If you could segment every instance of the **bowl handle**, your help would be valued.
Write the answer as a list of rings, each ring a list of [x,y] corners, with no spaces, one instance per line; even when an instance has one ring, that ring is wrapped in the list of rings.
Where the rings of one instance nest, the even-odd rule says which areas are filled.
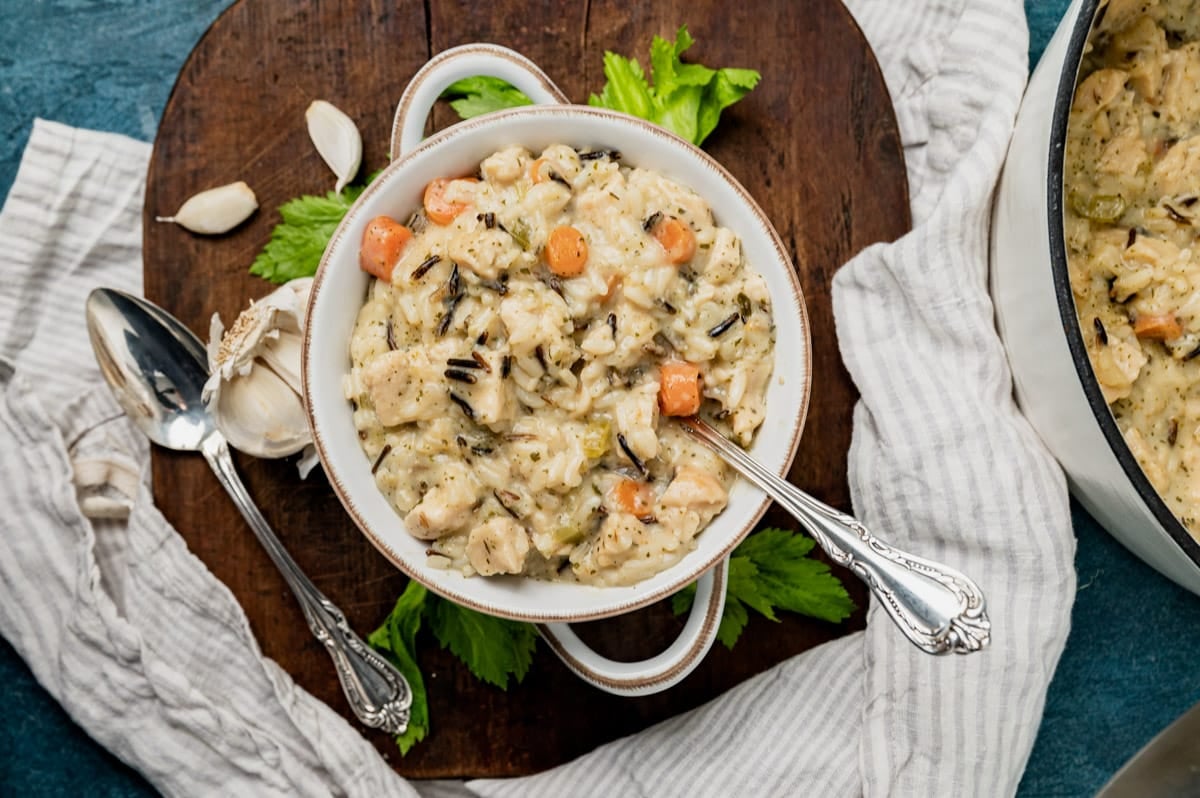
[[[443,51],[425,64],[410,81],[398,105],[393,123],[389,155],[393,161],[414,149],[424,136],[425,122],[434,104],[445,89],[457,80],[479,75],[501,78],[516,86],[536,104],[566,104],[570,101],[555,84],[529,59],[510,49],[492,44],[477,43],[459,46]]]
[[[728,563],[726,557],[698,579],[695,599],[683,630],[669,648],[654,657],[638,662],[624,662],[612,660],[599,655],[580,640],[567,623],[539,624],[538,630],[548,645],[570,670],[585,681],[609,693],[630,697],[660,692],[679,682],[697,666],[715,641],[725,603]]]

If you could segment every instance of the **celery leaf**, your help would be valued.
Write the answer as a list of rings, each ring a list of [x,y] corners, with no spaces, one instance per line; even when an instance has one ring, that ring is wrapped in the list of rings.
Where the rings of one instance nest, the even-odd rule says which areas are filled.
[[[650,50],[651,75],[648,82],[637,61],[606,52],[604,66],[607,82],[600,94],[589,97],[589,104],[617,110],[655,122],[697,145],[701,144],[715,128],[723,110],[745,96],[759,82],[760,76],[755,70],[732,68],[713,69],[699,64],[683,63],[681,55],[695,43],[686,26],[680,26],[673,42],[658,36],[653,37]]]
[[[333,233],[351,205],[363,191],[364,186],[347,186],[341,193],[330,191],[323,195],[302,195],[283,204],[279,209],[281,220],[272,230],[269,242],[256,257],[250,268],[251,273],[275,283],[284,283],[290,280],[314,275]]]
[[[718,632],[718,639],[728,648],[732,648],[748,621],[748,609],[752,609],[772,621],[779,621],[776,610],[786,610],[833,622],[844,621],[856,607],[844,587],[826,563],[808,557],[815,543],[806,536],[782,529],[766,528],[750,536],[739,545],[731,556],[725,606]],[[687,612],[694,602],[695,588],[693,583],[671,597],[672,610],[677,616]]]
[[[533,104],[530,98],[503,79],[487,76],[472,76],[454,82],[442,92],[441,98],[449,101],[451,106],[461,118],[467,119],[487,113],[508,108]]]
[[[600,93],[588,96],[589,105],[618,111],[651,121],[699,146],[715,129],[722,111],[745,96],[760,80],[759,72],[750,69],[728,68],[715,69],[703,65],[683,62],[681,56],[695,42],[685,26],[680,26],[673,42],[655,35],[650,48],[650,76],[646,74],[638,60],[607,51],[603,55],[603,69],[606,81]],[[475,76],[456,81],[442,95],[463,119],[508,107],[528,104],[530,99],[505,81],[493,77]]]
[[[426,617],[434,634],[444,648],[448,649],[462,661],[475,676],[502,689],[507,689],[510,676],[520,683],[529,670],[537,639],[536,629],[532,624],[513,621],[481,613],[431,595],[426,608]]]
[[[408,682],[413,695],[409,721],[406,731],[394,738],[403,756],[417,743],[424,739],[428,733],[430,724],[427,695],[423,679],[416,661],[416,646],[415,639],[420,627],[427,596],[426,588],[415,581],[410,581],[391,612],[382,625],[368,636],[367,642],[390,660],[404,676]]]

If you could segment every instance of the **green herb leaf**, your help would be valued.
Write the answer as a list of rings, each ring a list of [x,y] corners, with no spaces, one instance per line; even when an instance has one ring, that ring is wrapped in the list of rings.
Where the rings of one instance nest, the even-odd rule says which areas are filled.
[[[696,144],[703,140],[698,134],[702,99],[706,88],[717,73],[713,70],[699,65],[683,64],[679,56],[694,42],[685,27],[681,27],[674,43],[655,35],[651,45],[651,70],[654,83],[654,94],[657,100],[656,122],[674,131],[682,137]]]
[[[415,639],[421,624],[422,613],[426,605],[427,590],[415,581],[410,581],[393,609],[382,625],[368,636],[367,642],[387,657],[407,679],[413,694],[409,723],[405,732],[395,738],[402,755],[407,753],[415,744],[425,738],[429,730],[429,716],[427,696],[422,676],[416,662],[415,654],[416,648]]]
[[[488,76],[473,76],[456,81],[443,91],[440,98],[449,100],[452,108],[464,119],[507,108],[523,106],[533,104],[529,97],[504,80]]]
[[[748,607],[770,620],[778,621],[775,610],[786,610],[833,622],[843,621],[854,609],[854,604],[841,583],[826,564],[807,557],[815,544],[810,538],[781,529],[767,528],[753,534],[735,549],[730,561],[725,607],[718,631],[718,639],[728,648],[732,648],[748,621]],[[671,597],[672,610],[677,616],[687,612],[694,602],[695,588],[693,583]]]
[[[250,268],[251,273],[276,283],[284,283],[292,279],[314,275],[332,234],[350,206],[364,190],[364,186],[348,186],[339,193],[331,191],[323,196],[305,195],[287,202],[279,208],[282,221],[273,228],[269,242],[256,257]]]
[[[599,95],[592,94],[589,98],[589,105],[618,110],[645,119],[654,120],[654,102],[650,92],[650,86],[640,65],[637,61],[606,51],[603,58],[604,71],[607,81]]]
[[[839,579],[831,571],[827,564],[807,556],[815,544],[810,538],[781,529],[767,528],[749,537],[735,550],[735,554],[748,557],[758,569],[758,589],[777,608],[799,613],[831,622],[842,622],[853,612],[855,606]]]
[[[731,650],[749,620],[747,606],[751,606],[772,620],[777,620],[770,605],[759,592],[754,580],[757,575],[757,567],[747,558],[734,555],[730,560],[725,603],[716,638]],[[697,586],[693,582],[671,596],[672,611],[677,615],[685,614],[693,605]]]
[[[760,74],[754,70],[730,68],[714,69],[701,65],[684,63],[680,57],[695,42],[684,25],[678,29],[674,43],[655,35],[650,48],[651,86],[637,61],[606,52],[603,65],[607,82],[601,94],[589,96],[589,104],[620,111],[655,122],[697,145],[701,144],[715,128],[722,111],[745,96],[759,82]]]
[[[717,633],[717,639],[728,649],[732,649],[742,632],[749,619],[749,615],[745,605],[736,599],[732,600],[727,595],[726,602]]]
[[[464,662],[475,676],[502,689],[507,689],[510,675],[518,682],[522,681],[530,666],[537,639],[537,632],[532,624],[512,621],[474,611],[435,596],[430,596],[426,608],[426,617],[433,632],[443,647],[448,649]]]
[[[713,69],[702,65],[684,63],[680,57],[694,42],[686,27],[681,25],[673,42],[657,36],[653,38],[650,50],[650,79],[637,60],[606,51],[602,60],[606,82],[600,93],[589,96],[590,105],[619,111],[651,121],[698,145],[715,129],[723,110],[739,100],[757,85],[761,75],[755,70],[733,68]],[[463,119],[510,107],[531,104],[529,98],[507,82],[494,77],[476,76],[457,81],[441,94]]]
[[[746,69],[726,68],[717,71],[714,78],[705,89],[698,116],[698,141],[703,141],[716,127],[722,111],[742,98],[758,84],[761,76],[757,71]]]

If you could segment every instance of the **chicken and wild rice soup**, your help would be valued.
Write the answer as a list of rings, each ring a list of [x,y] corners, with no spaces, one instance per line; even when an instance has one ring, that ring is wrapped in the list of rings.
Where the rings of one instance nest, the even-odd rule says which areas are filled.
[[[604,585],[632,584],[671,566],[694,547],[696,536],[725,505],[734,474],[721,461],[666,418],[701,413],[732,439],[747,445],[764,419],[764,397],[773,366],[774,328],[766,283],[745,261],[738,236],[717,224],[707,203],[691,190],[650,169],[623,166],[619,152],[554,145],[537,154],[513,146],[484,158],[475,177],[436,179],[425,188],[423,207],[404,224],[385,216],[371,220],[363,236],[359,265],[375,276],[354,328],[346,396],[355,404],[354,422],[379,488],[400,514],[409,533],[428,542],[429,564],[479,575],[511,574]]]
[[[1065,235],[1071,283],[1083,333],[1095,375],[1127,443],[1150,482],[1193,535],[1200,535],[1200,241],[1200,6],[1192,0],[1160,2],[1113,0],[1102,10],[1085,55],[1069,121],[1065,157]]]

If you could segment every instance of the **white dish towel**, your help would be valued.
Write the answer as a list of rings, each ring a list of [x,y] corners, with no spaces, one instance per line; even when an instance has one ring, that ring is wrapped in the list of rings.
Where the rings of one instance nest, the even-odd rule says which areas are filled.
[[[0,422],[7,444],[0,447],[0,630],[77,722],[166,794],[380,796],[418,793],[538,796],[631,795],[997,796],[1014,793],[1038,727],[1047,685],[1064,646],[1074,588],[1073,541],[1063,476],[1014,407],[1006,361],[995,332],[986,282],[988,209],[1027,74],[1027,35],[1020,1],[854,0],[852,8],[881,61],[898,112],[908,163],[915,230],[894,244],[869,247],[838,272],[833,288],[841,352],[863,396],[855,414],[849,475],[858,516],[904,548],[955,565],[977,580],[986,593],[994,633],[990,651],[965,657],[934,658],[917,652],[874,605],[866,629],[789,660],[696,710],[610,744],[553,771],[521,779],[406,784],[351,726],[300,688],[257,648],[240,607],[157,512],[147,488],[148,446],[121,415],[95,367],[83,324],[83,298],[96,284],[141,291],[140,212],[149,147],[145,143],[38,121],[0,218]],[[129,521],[104,520],[129,506]]]

